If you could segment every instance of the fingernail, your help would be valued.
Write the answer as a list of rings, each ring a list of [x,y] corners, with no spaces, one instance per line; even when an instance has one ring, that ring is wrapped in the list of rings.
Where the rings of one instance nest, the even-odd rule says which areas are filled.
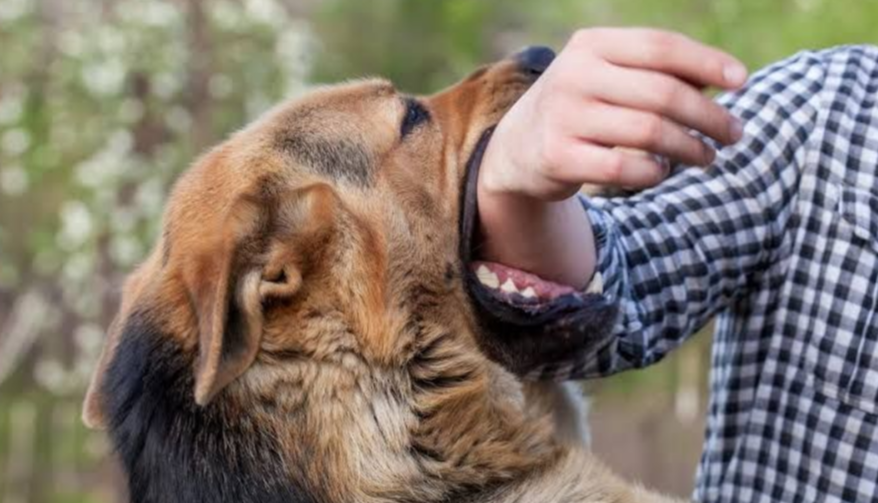
[[[704,150],[705,150],[704,155],[705,162],[704,163],[705,166],[709,165],[715,160],[716,156],[716,151],[712,148],[705,145]]]
[[[733,143],[738,141],[742,138],[743,134],[743,125],[740,119],[735,117],[731,117],[730,122],[730,136]]]
[[[724,78],[727,84],[734,86],[737,86],[743,84],[747,77],[747,71],[745,67],[738,63],[732,63],[724,66]]]
[[[663,156],[656,156],[656,160],[659,164],[662,170],[663,179],[670,175],[671,169],[671,165],[669,159]]]

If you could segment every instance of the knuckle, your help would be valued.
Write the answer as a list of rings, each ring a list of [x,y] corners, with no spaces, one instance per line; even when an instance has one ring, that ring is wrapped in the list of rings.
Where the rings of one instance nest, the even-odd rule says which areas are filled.
[[[571,36],[567,45],[576,51],[580,51],[580,56],[582,53],[589,54],[601,53],[601,47],[606,45],[607,41],[615,30],[608,28],[587,28],[577,30]]]
[[[690,163],[698,164],[701,160],[703,156],[703,148],[700,141],[688,135],[680,138],[678,148],[680,156]]]
[[[643,32],[644,43],[649,47],[656,51],[660,51],[665,49],[669,49],[673,44],[673,36],[671,33],[660,30],[648,29]]]
[[[560,135],[554,134],[546,134],[542,141],[541,162],[541,170],[548,178],[556,179],[563,170],[567,158],[565,142],[560,139]]]
[[[726,109],[709,100],[705,99],[705,102],[700,103],[699,110],[703,111],[700,121],[695,129],[717,140],[724,140],[731,136],[731,117]]]
[[[731,121],[727,110],[712,103],[710,104],[713,106],[707,107],[708,112],[707,114],[708,126],[712,129],[705,132],[718,139],[723,139],[731,137]]]
[[[667,32],[669,39],[671,45],[675,47],[680,47],[694,43],[694,40],[686,35],[676,32]]]
[[[621,180],[624,166],[624,157],[620,152],[613,150],[609,151],[600,165],[600,169],[602,176],[602,178],[608,182],[617,182]]]
[[[566,66],[558,66],[556,71],[543,80],[540,84],[541,88],[540,98],[543,106],[551,106],[555,103],[568,92],[569,87]]]
[[[673,109],[679,106],[681,98],[684,94],[684,90],[680,84],[674,83],[666,83],[657,86],[655,90],[655,94],[657,98],[659,108],[665,112]]]
[[[645,146],[649,146],[653,147],[661,143],[664,130],[663,120],[656,116],[648,116],[641,121],[639,131],[640,142]]]
[[[564,101],[568,100],[570,95],[577,93],[579,88],[582,87],[581,68],[580,66],[584,58],[579,57],[577,58],[566,58],[557,60],[537,83],[540,88],[540,97],[546,102],[554,103],[560,101]]]
[[[577,46],[587,46],[592,38],[592,37],[597,35],[595,32],[599,30],[595,29],[584,29],[580,28],[574,32],[570,39],[570,44]]]
[[[675,33],[661,30],[647,29],[642,33],[644,51],[649,59],[664,60],[669,58],[671,54],[679,50],[685,43],[685,36]]]
[[[540,130],[540,139],[543,144],[554,140],[553,136],[558,130],[564,128],[563,123],[566,117],[565,112],[565,105],[569,100],[563,99],[563,95],[557,93],[549,93],[538,105],[538,109],[542,116],[539,120]]]

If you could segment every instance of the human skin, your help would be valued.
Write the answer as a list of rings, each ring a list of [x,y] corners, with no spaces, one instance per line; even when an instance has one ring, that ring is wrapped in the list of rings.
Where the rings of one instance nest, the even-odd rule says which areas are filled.
[[[660,183],[668,174],[666,159],[690,165],[708,165],[715,156],[713,149],[689,133],[696,130],[726,146],[741,139],[742,123],[702,93],[705,86],[733,90],[745,84],[747,68],[733,56],[675,33],[650,29],[593,28],[577,31],[534,86],[514,105],[497,126],[483,158],[478,183],[478,202],[483,242],[479,246],[480,258],[528,271],[555,282],[583,289],[594,275],[597,254],[591,224],[576,194],[583,184],[643,189]]]

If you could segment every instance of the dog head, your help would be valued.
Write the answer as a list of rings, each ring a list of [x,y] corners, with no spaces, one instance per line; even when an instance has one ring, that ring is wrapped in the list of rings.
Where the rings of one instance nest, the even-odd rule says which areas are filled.
[[[532,49],[477,71],[453,87],[430,97],[408,96],[384,80],[367,80],[319,89],[301,99],[280,105],[202,157],[176,184],[165,211],[162,235],[149,258],[128,278],[118,314],[85,401],[84,418],[89,426],[127,428],[137,396],[161,380],[152,373],[153,360],[168,355],[151,350],[135,355],[131,345],[171,347],[179,366],[169,372],[167,387],[191,386],[189,398],[175,406],[189,410],[232,407],[219,398],[231,392],[243,416],[285,408],[292,423],[296,408],[320,409],[324,420],[342,424],[356,401],[390,400],[412,413],[399,421],[410,431],[461,409],[448,406],[447,400],[484,401],[490,397],[496,421],[507,399],[484,394],[502,388],[512,398],[516,393],[510,376],[486,357],[517,373],[570,355],[572,346],[599,332],[612,310],[572,293],[561,298],[542,298],[485,287],[469,266],[476,216],[474,185],[481,152],[493,126],[548,65],[553,55],[548,49]],[[531,430],[521,430],[522,443],[515,447],[521,465],[540,448]],[[560,316],[564,323],[553,327],[573,327],[579,336],[552,343],[551,323]],[[444,449],[441,438],[421,439],[417,443],[424,452]],[[490,474],[490,448],[474,466]],[[156,405],[139,413],[140,421],[157,416]],[[119,374],[140,372],[137,385]],[[457,386],[470,390],[454,396],[446,391]],[[345,394],[345,406],[332,402]],[[302,418],[301,429],[316,420]]]

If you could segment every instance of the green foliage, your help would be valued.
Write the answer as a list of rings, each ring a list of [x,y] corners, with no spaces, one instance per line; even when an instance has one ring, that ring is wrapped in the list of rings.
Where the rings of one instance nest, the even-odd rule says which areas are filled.
[[[815,49],[844,44],[878,42],[878,31],[874,28],[878,19],[878,2],[854,0],[743,0],[587,0],[580,3],[579,15],[588,25],[638,25],[660,27],[676,30],[729,51],[745,61],[753,70],[804,49]]]
[[[532,14],[543,10],[540,4],[526,0],[439,0],[435,1],[391,0],[362,1],[350,0],[329,0],[324,3],[314,17],[314,28],[318,43],[318,56],[315,60],[315,80],[332,81],[369,75],[378,75],[389,78],[399,87],[410,92],[427,93],[445,86],[473,70],[478,66],[503,55],[516,45],[524,45],[529,38],[523,30],[542,25],[528,22]]]
[[[414,92],[428,92],[448,84],[483,63],[524,45],[545,44],[560,48],[571,32],[578,28],[593,26],[652,26],[676,30],[730,51],[755,69],[803,49],[819,48],[842,44],[878,42],[878,2],[854,0],[544,0],[539,2],[524,0],[379,0],[366,2],[359,0],[325,0],[312,20],[318,43],[314,74],[318,81],[329,81],[371,75],[387,76],[402,88]]]
[[[574,28],[599,25],[648,25],[675,29],[733,52],[754,69],[802,49],[850,43],[878,43],[878,2],[859,0],[408,0],[0,0],[0,245],[0,431],[0,499],[17,494],[5,477],[11,470],[7,455],[19,432],[10,417],[8,403],[29,404],[41,417],[33,423],[43,436],[34,446],[33,473],[42,473],[44,462],[93,476],[95,438],[70,423],[59,433],[49,418],[73,415],[116,302],[122,275],[144,257],[158,230],[162,203],[175,177],[198,153],[284,97],[301,93],[306,81],[328,82],[371,75],[388,76],[403,90],[425,94],[447,85],[480,65],[529,44],[545,44],[560,48]],[[679,379],[672,361],[638,375],[618,378],[613,386],[630,396],[647,389],[674,387]],[[32,501],[97,501],[105,498],[94,491],[84,495],[75,485],[33,493]]]
[[[53,307],[53,319],[38,320],[29,331],[31,337],[62,327],[68,341],[46,338],[41,343],[42,354],[60,353],[58,357],[35,365],[37,383],[73,391],[82,386],[102,329],[115,307],[118,276],[142,259],[157,232],[163,200],[175,176],[205,147],[251,119],[283,97],[301,89],[306,66],[306,28],[274,2],[262,0],[242,2],[228,0],[177,2],[168,0],[62,3],[51,1],[5,0],[12,4],[0,19],[0,41],[5,53],[0,60],[0,195],[0,289],[22,292],[33,287],[35,296]],[[90,356],[76,360],[66,357],[83,349]]]
[[[307,27],[273,0],[131,0],[66,2],[54,0],[0,0],[0,196],[0,501],[104,501],[116,482],[93,482],[107,453],[96,435],[86,433],[79,420],[79,402],[103,339],[103,332],[117,306],[121,276],[145,256],[158,231],[164,198],[176,176],[204,149],[283,98],[301,91],[309,63]]]

